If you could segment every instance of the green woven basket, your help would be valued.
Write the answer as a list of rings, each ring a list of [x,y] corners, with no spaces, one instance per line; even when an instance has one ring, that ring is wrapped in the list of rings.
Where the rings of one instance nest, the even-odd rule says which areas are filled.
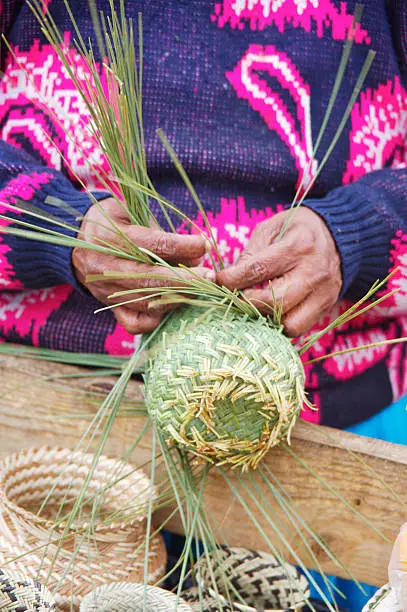
[[[171,316],[162,330],[152,342],[147,354],[146,383],[146,402],[150,415],[167,440],[205,459],[217,464],[227,463],[245,468],[255,467],[269,448],[288,438],[305,399],[303,367],[296,350],[289,339],[265,318],[252,319],[231,310],[227,312],[211,309],[205,312],[199,307],[186,307]]]

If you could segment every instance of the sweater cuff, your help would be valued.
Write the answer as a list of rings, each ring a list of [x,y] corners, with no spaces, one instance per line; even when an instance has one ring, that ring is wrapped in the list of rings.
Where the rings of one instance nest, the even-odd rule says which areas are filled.
[[[77,279],[72,262],[72,247],[42,242],[34,242],[31,247],[19,252],[19,257],[25,261],[19,261],[19,268],[24,270],[24,276],[23,283],[25,287],[52,286],[63,284],[68,284],[81,293],[88,295],[88,293]],[[88,193],[79,191],[73,188],[71,184],[62,184],[55,179],[48,184],[43,186],[32,202],[35,206],[59,221],[79,229],[83,217],[94,201]],[[56,231],[67,236],[75,237],[77,232],[56,224],[50,220],[49,222],[41,221],[41,227]],[[91,195],[98,201],[102,201],[111,195],[106,192],[96,192]],[[29,215],[28,222],[37,224],[37,220]]]
[[[383,228],[375,213],[375,202],[378,197],[374,189],[368,185],[356,182],[349,185],[335,189],[323,198],[305,200],[304,205],[319,214],[328,226],[335,241],[341,260],[342,283],[341,298],[348,292],[354,297],[361,297],[369,290],[374,280],[379,279],[387,274],[388,262],[388,244],[383,239]]]

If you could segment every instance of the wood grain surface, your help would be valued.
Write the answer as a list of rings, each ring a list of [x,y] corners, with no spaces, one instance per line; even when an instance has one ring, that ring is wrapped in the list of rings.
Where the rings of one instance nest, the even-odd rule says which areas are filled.
[[[380,585],[387,581],[387,566],[392,544],[402,523],[407,519],[407,448],[301,422],[294,429],[291,450],[317,474],[317,479],[283,448],[273,449],[266,458],[264,470],[270,470],[284,486],[294,508],[313,530],[317,532],[359,581]],[[51,445],[74,447],[106,394],[114,383],[114,377],[94,376],[90,370],[33,359],[0,356],[0,457],[24,448]],[[264,517],[264,507],[274,521],[288,521],[260,475],[256,475],[256,482],[262,495],[254,487],[252,496],[247,492],[238,475],[229,472],[227,476],[239,493],[234,494],[218,470],[214,469],[209,474],[205,494],[205,504],[213,521],[219,528],[222,542],[231,545],[267,550],[267,543],[249,517],[242,503],[251,508],[255,522],[262,526],[265,536],[279,548],[279,542],[270,523]],[[135,439],[145,423],[145,417],[123,417],[117,419],[105,450],[108,455],[121,456]],[[316,558],[326,572],[345,577],[346,572],[331,561],[323,550],[308,537]],[[146,464],[151,457],[151,435],[147,432],[133,453],[132,462],[138,465]],[[287,540],[294,551],[303,557],[309,567],[315,567],[315,561],[307,557],[304,545],[293,527],[287,525]],[[128,389],[126,407],[142,401],[142,385],[132,380]],[[174,531],[183,532],[177,516],[168,523]],[[361,513],[382,535],[377,534],[355,513]],[[66,378],[79,372],[89,374],[81,378]],[[258,499],[265,499],[263,510],[255,504]],[[326,480],[328,487],[318,479]]]

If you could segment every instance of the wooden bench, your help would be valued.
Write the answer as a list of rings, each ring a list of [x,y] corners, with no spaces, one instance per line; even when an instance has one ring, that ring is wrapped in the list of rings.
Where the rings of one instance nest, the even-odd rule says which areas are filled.
[[[386,536],[387,542],[376,534],[320,482],[281,449],[272,449],[265,461],[290,494],[297,510],[308,523],[328,544],[360,581],[380,585],[387,581],[387,565],[392,545],[401,525],[407,518],[407,447],[387,443],[301,422],[295,428],[291,445],[296,454],[348,501],[351,507],[360,512]],[[91,370],[39,360],[0,356],[0,378],[1,382],[0,405],[0,457],[24,448],[50,445],[75,446],[89,420],[89,415],[94,414],[100,403],[95,394],[106,395],[114,382],[114,378],[94,376]],[[212,469],[207,483],[205,503],[221,527],[225,544],[265,550],[264,542],[257,530],[253,528],[240,504],[235,500],[217,471]],[[122,417],[117,419],[113,432],[104,453],[120,457],[140,431],[145,419],[140,417]],[[133,463],[140,465],[149,460],[151,454],[150,437],[147,433],[131,458]],[[344,576],[343,571],[332,563],[324,552],[313,544],[313,549],[325,572]],[[140,400],[142,396],[141,384],[131,381],[128,398]],[[258,511],[256,517],[272,540],[273,534]],[[175,531],[182,532],[180,521],[176,517],[168,525]],[[81,378],[67,378],[66,375],[86,372],[89,376]],[[50,384],[45,379],[51,376],[66,376]]]

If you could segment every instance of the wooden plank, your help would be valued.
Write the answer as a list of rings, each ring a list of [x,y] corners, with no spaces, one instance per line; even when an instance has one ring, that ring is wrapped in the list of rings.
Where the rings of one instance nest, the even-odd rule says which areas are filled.
[[[0,355],[0,378],[1,382],[0,405],[0,456],[28,447],[37,447],[49,444],[75,447],[89,423],[90,416],[95,414],[101,402],[115,382],[115,378],[94,376],[75,379],[58,379],[54,377],[71,375],[79,373],[93,373],[83,368],[32,359],[24,359]],[[118,419],[106,448],[106,455],[121,456],[125,451],[141,426],[139,419]],[[133,381],[129,385],[128,395],[134,400],[142,401],[141,385]],[[52,376],[54,380],[50,385],[45,379]],[[150,456],[149,448],[145,448],[146,458]],[[144,448],[142,443],[138,451]]]
[[[293,434],[292,449],[357,511],[361,513],[389,538],[386,543],[324,486],[282,449],[272,449],[264,463],[281,482],[291,496],[295,508],[314,530],[318,532],[359,580],[373,584],[381,584],[386,581],[387,565],[392,543],[402,523],[406,520],[407,494],[407,448],[305,423],[298,423]],[[0,378],[3,384],[0,399],[0,456],[28,447],[48,444],[75,447],[89,420],[89,415],[95,414],[100,401],[88,392],[98,393],[101,400],[111,387],[115,379],[94,376],[60,381],[60,385],[44,383],[44,377],[91,371],[74,367],[34,360],[0,356]],[[206,488],[205,503],[212,518],[222,529],[222,541],[230,545],[238,545],[266,550],[266,545],[258,531],[251,523],[238,500],[228,488],[218,470],[214,469],[209,475]],[[143,418],[118,418],[105,452],[114,456],[121,456],[142,429]],[[150,459],[150,438],[148,433],[137,448],[132,459],[139,466]],[[344,576],[344,571],[333,564],[319,547],[312,544],[316,556],[326,572]],[[276,542],[275,534],[258,509],[254,509],[254,515],[270,539]],[[258,476],[259,486],[275,513],[281,517],[281,511]],[[132,381],[128,394],[131,400],[141,401],[142,393],[140,384]],[[238,483],[238,475],[228,475],[246,500],[254,508],[251,498]],[[291,527],[290,538],[293,546],[300,550],[301,543]],[[169,524],[177,533],[182,531],[178,518]]]

